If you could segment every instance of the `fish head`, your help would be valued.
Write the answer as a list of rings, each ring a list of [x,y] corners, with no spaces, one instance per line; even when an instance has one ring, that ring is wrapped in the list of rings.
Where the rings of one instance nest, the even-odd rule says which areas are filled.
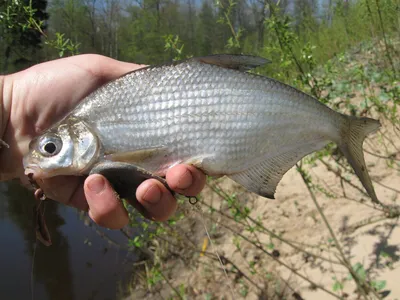
[[[48,178],[60,175],[80,175],[85,174],[98,159],[100,154],[100,144],[97,136],[84,121],[73,119],[68,119],[56,125],[31,141],[29,147],[29,153],[23,158],[23,163],[26,175],[32,174],[34,179],[39,179]]]

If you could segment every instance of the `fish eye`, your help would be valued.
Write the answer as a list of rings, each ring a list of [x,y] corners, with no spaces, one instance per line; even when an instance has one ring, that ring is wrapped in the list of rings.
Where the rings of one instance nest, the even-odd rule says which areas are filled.
[[[53,142],[49,142],[44,146],[44,150],[49,154],[53,154],[56,150],[57,149],[55,144]]]
[[[44,136],[40,141],[39,146],[40,144],[40,150],[41,154],[47,157],[49,157],[57,155],[60,151],[62,147],[62,140],[57,136]]]

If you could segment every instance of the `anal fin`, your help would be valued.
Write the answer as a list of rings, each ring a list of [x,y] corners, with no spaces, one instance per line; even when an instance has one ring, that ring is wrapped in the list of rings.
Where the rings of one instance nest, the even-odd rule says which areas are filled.
[[[324,147],[329,142],[325,140],[319,140],[301,145],[291,147],[291,149],[277,154],[273,156],[269,156],[266,160],[249,169],[239,173],[228,175],[229,179],[230,178],[244,187],[248,190],[261,196],[266,198],[275,199],[275,192],[278,185],[285,173],[290,169],[301,159],[308,154],[309,154]]]

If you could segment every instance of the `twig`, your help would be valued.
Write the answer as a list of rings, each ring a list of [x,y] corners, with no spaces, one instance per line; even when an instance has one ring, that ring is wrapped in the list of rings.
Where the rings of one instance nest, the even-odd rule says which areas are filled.
[[[221,223],[220,225],[225,228],[231,231],[253,245],[278,263],[279,264],[292,272],[315,287],[320,289],[334,297],[338,299],[342,298],[322,286],[314,282],[305,276],[300,273],[296,270],[287,264],[282,261],[278,258],[274,256],[259,245],[256,244],[247,237],[240,233],[234,230],[230,227],[227,225]],[[207,217],[213,221],[216,221],[211,217],[209,216]]]
[[[326,217],[315,196],[310,186],[309,180],[305,174],[304,170],[297,164],[296,165],[299,173],[308,190],[311,197],[317,209],[331,236],[334,241],[335,245],[339,252],[344,265],[348,270],[352,276],[364,298],[364,299],[368,300],[368,292],[372,291],[376,295],[378,299],[382,299],[376,292],[373,288],[368,287],[362,281],[352,267],[350,261],[346,257],[340,244],[335,234]]]
[[[163,273],[160,269],[160,273],[161,275],[170,287],[175,293],[179,298],[179,299],[184,300],[184,299],[176,288],[174,287]]]
[[[247,218],[257,226],[269,235],[274,238],[290,246],[296,250],[304,253],[313,257],[335,264],[341,264],[340,262],[315,254],[312,253],[295,245],[289,241],[281,237],[270,230],[269,230],[263,226],[264,225],[251,217],[252,216],[246,215],[246,220]],[[223,198],[226,197],[230,197],[223,190],[216,185],[217,189],[214,187],[208,184],[209,187],[213,189],[213,191]],[[225,214],[225,213],[218,211],[218,213],[236,222],[240,222],[241,225],[245,226],[245,224],[244,224],[239,221],[235,220],[230,216]],[[234,204],[235,209],[239,210],[242,214],[245,214],[241,210],[241,208]],[[207,204],[203,203],[203,205],[205,205],[209,207]]]
[[[400,161],[400,159],[398,159],[394,156],[396,156],[396,153],[390,154],[392,155],[386,156],[380,155],[369,151],[365,149],[364,150],[365,152],[376,157],[389,160]]]

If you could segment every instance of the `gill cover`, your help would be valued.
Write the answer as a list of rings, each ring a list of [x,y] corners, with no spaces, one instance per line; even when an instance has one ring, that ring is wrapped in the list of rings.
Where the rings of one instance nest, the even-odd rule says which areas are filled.
[[[29,152],[24,158],[24,162],[25,174],[33,174],[34,178],[47,178],[59,175],[80,175],[85,173],[93,164],[99,156],[100,148],[97,136],[92,131],[86,123],[80,120],[74,119],[66,119],[40,136],[31,141],[29,148]]]

